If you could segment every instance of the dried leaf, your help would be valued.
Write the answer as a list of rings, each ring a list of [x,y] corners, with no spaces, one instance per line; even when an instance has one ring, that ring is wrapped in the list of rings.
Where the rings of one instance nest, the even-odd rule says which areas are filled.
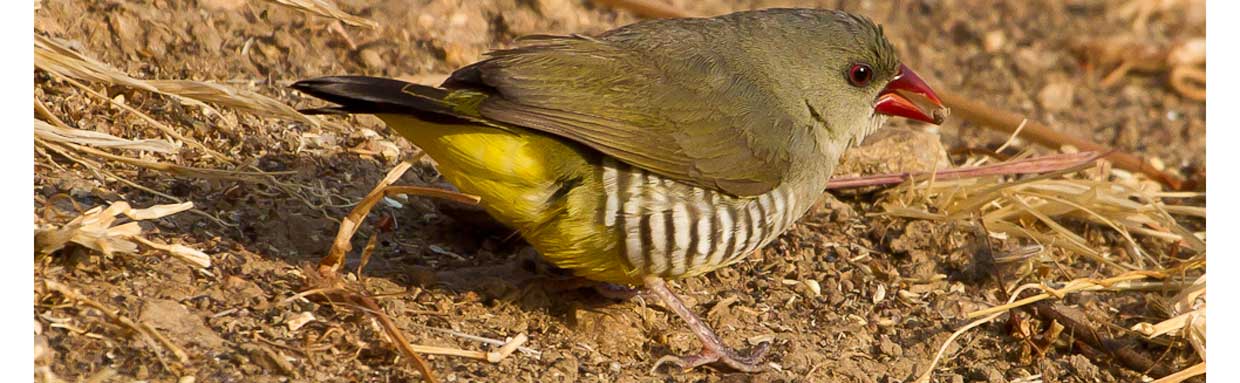
[[[72,242],[107,255],[118,253],[136,253],[138,249],[136,241],[155,249],[167,252],[177,258],[201,268],[210,267],[210,256],[203,252],[180,244],[167,245],[141,237],[142,228],[137,221],[161,218],[194,208],[191,202],[166,205],[157,205],[142,209],[133,209],[126,201],[117,201],[106,207],[98,206],[87,211],[59,228],[40,228],[35,230],[35,250],[38,255],[49,255],[65,247],[68,243]],[[113,225],[121,214],[133,220],[119,225]]]

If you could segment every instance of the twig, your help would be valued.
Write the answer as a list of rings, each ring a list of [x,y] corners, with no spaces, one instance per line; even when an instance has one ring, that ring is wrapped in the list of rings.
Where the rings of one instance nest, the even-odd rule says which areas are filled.
[[[396,185],[394,186],[389,186],[384,189],[384,196],[390,196],[404,194],[444,199],[469,205],[475,205],[480,201],[479,197],[443,189],[406,185]]]
[[[333,32],[341,36],[348,46],[351,51],[355,51],[359,48],[357,44],[344,28],[342,22],[339,20],[335,20],[330,24],[329,29]]]
[[[496,351],[487,353],[487,360],[492,363],[497,363],[508,357],[528,340],[527,334],[521,333],[515,337]]]
[[[55,126],[64,127],[68,127],[65,123],[50,111],[42,101],[35,97],[34,102],[34,109],[36,114],[36,118],[46,120]]]
[[[973,328],[992,321],[1004,313],[998,312],[985,317],[970,323],[953,332],[943,343],[928,367],[915,381],[917,383],[924,383],[929,382],[935,367],[950,344],[957,338],[965,332]]]
[[[319,263],[319,272],[325,275],[335,274],[343,264],[346,254],[352,247],[350,240],[360,227],[360,223],[373,207],[383,197],[383,189],[392,184],[410,168],[412,167],[412,163],[408,161],[403,161],[390,170],[387,174],[341,222],[336,236],[327,256],[321,259]]]
[[[1106,158],[1122,169],[1143,173],[1175,190],[1181,190],[1194,186],[1185,184],[1184,180],[1174,175],[1157,170],[1146,160],[1140,157],[1111,149],[1088,140],[1056,131],[1036,121],[1028,121],[1023,128],[1023,136],[1033,142],[1056,149],[1066,145],[1070,145],[1084,151],[1108,152]],[[948,90],[942,90],[937,93],[945,105],[952,109],[954,115],[984,125],[991,129],[1011,133],[1026,119],[1020,115],[994,109]]]
[[[1021,122],[1011,134],[1007,140],[993,152],[997,154],[1002,152],[1008,147],[1015,142],[1026,125],[1029,119],[1023,119]]]
[[[369,261],[377,245],[377,240],[380,234],[377,232],[371,235],[363,249],[360,262],[359,263],[356,270],[356,275],[359,281],[363,281],[363,274],[362,272]]]
[[[359,305],[367,309],[369,313],[378,319],[385,332],[405,357],[413,361],[416,367],[421,373],[424,379],[428,383],[436,383],[437,381],[426,362],[413,349],[410,343],[404,335],[375,302],[374,300],[364,295],[352,293],[347,296]]]
[[[319,263],[319,272],[326,274],[333,274],[338,271],[343,264],[345,256],[352,247],[350,240],[359,228],[363,219],[383,197],[393,194],[402,194],[419,195],[446,199],[469,204],[475,204],[479,201],[478,197],[467,195],[446,190],[414,186],[390,186],[413,165],[410,161],[403,161],[391,170],[375,187],[342,221],[328,255],[321,259]]]
[[[594,0],[599,4],[629,11],[641,17],[652,18],[679,18],[694,17],[691,14],[676,7],[652,0]]]
[[[468,350],[446,347],[420,345],[412,344],[408,344],[407,347],[414,351],[420,353],[436,355],[442,355],[462,357],[480,360],[487,360],[487,353],[473,350]]]
[[[474,359],[497,363],[505,359],[520,348],[528,340],[528,336],[522,333],[506,343],[497,351],[487,352],[446,347],[411,344],[407,345],[409,349],[415,352],[426,354],[454,356]]]
[[[1049,302],[1038,302],[1022,308],[1048,322],[1054,321],[1064,326],[1064,333],[1069,334],[1072,338],[1083,342],[1093,348],[1101,351],[1115,360],[1128,369],[1157,378],[1166,376],[1171,374],[1167,367],[1157,364],[1154,359],[1134,349],[1135,342],[1128,340],[1107,339],[1100,335],[1098,328],[1088,323],[1085,315],[1060,305]]]

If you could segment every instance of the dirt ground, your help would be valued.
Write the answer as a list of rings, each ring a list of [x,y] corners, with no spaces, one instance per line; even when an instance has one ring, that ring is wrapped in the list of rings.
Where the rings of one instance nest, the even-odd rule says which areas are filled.
[[[145,236],[209,253],[213,265],[203,270],[155,250],[106,256],[74,246],[36,260],[34,314],[39,380],[255,382],[314,381],[415,381],[420,376],[366,312],[315,296],[293,297],[312,286],[310,266],[327,253],[341,218],[398,162],[418,152],[372,117],[328,118],[318,127],[217,106],[218,116],[153,92],[89,81],[87,87],[146,114],[236,161],[232,165],[188,144],[174,154],[143,154],[144,159],[185,166],[279,172],[274,183],[179,175],[95,158],[98,169],[41,146],[35,154],[35,226],[61,226],[88,208],[122,200],[137,208],[192,200],[195,210],[141,223]],[[495,347],[447,333],[454,332],[501,340],[525,333],[538,356],[519,351],[499,363],[423,354],[440,381],[748,381],[907,382],[922,374],[951,332],[967,323],[966,313],[1005,302],[1000,274],[979,261],[976,225],[891,217],[879,207],[888,194],[856,191],[825,195],[821,204],[789,232],[735,267],[674,283],[675,290],[733,346],[772,339],[771,368],[750,376],[706,367],[686,373],[649,372],[654,360],[665,354],[693,352],[699,343],[677,318],[652,300],[609,301],[588,289],[559,289],[564,276],[541,265],[522,241],[451,204],[416,198],[377,207],[352,243],[361,250],[380,219],[388,222],[363,273],[363,283],[412,344],[490,351]],[[335,25],[332,19],[261,0],[153,0],[119,1],[41,0],[35,13],[35,34],[63,39],[65,45],[137,78],[209,81],[258,92],[299,108],[322,105],[284,87],[297,79],[336,74],[377,75],[433,83],[492,48],[510,46],[516,36],[535,33],[595,33],[640,20],[632,14],[581,0],[340,0],[340,9],[378,23],[377,29]],[[1141,67],[1113,81],[1106,81],[1115,63],[1080,47],[1089,38],[1127,38],[1144,47],[1166,47],[1204,34],[1204,4],[1196,2],[922,0],[918,1],[675,1],[673,5],[702,16],[770,6],[829,7],[862,13],[880,22],[906,62],[932,84],[1116,148],[1156,159],[1170,172],[1205,182],[1205,105],[1172,90],[1165,70]],[[1137,382],[1143,377],[1105,354],[1083,352],[1068,335],[1040,344],[1049,324],[1013,313],[968,332],[949,346],[932,382]],[[133,139],[166,137],[148,121],[47,73],[36,70],[35,97],[69,126]],[[1164,308],[1173,291],[1072,294],[1060,303],[1111,324],[1103,332],[1119,338],[1135,323],[1165,320]],[[954,118],[939,128],[893,120],[887,130],[936,134],[956,164],[968,149],[995,149],[1008,138]],[[881,173],[903,158],[942,155],[934,144],[891,149],[861,149],[844,172]],[[1054,244],[1047,244],[1043,281],[1110,276],[1108,272]],[[1198,362],[1187,343],[1154,341],[1133,346],[1170,372]],[[1117,236],[1084,222],[1071,223],[1094,247],[1126,252]],[[1141,244],[1170,265],[1190,258],[1170,243],[1142,237]],[[436,172],[423,157],[399,184],[437,185]],[[183,360],[148,335],[138,334],[113,316],[147,326],[184,350]],[[106,314],[47,286],[56,281],[114,312]],[[1026,241],[996,237],[988,240],[995,249],[1020,248]],[[1204,219],[1183,218],[1185,227],[1204,232]],[[1015,149],[1034,148],[1017,139]],[[359,265],[354,251],[347,268]]]

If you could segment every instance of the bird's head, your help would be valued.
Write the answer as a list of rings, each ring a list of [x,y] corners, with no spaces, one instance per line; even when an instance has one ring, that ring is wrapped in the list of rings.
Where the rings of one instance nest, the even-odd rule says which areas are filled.
[[[801,48],[792,52],[800,70],[810,73],[800,85],[810,114],[830,130],[834,137],[844,136],[862,138],[880,126],[887,116],[896,116],[939,125],[946,116],[946,109],[937,95],[912,69],[902,63],[880,27],[864,17],[838,11],[815,10],[798,18],[802,20],[788,35]]]

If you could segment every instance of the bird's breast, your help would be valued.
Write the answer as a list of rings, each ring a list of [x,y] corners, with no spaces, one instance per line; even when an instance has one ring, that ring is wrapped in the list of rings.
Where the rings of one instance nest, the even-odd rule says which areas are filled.
[[[682,278],[701,274],[736,262],[780,235],[807,210],[812,201],[806,192],[793,185],[783,185],[757,197],[737,197],[681,183],[609,158],[604,158],[596,174],[602,189],[596,221],[618,239],[611,253],[629,267],[629,275],[657,275],[667,278]]]

